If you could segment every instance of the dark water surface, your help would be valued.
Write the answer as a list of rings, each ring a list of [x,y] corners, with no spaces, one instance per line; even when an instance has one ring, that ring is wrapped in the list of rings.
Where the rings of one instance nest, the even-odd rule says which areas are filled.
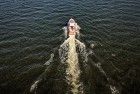
[[[37,78],[43,73],[46,68],[43,64],[50,58],[50,54],[53,53],[55,54],[54,62],[52,62],[48,67],[47,73],[43,74],[45,79],[39,86],[37,90],[37,94],[65,94],[67,86],[63,80],[65,78],[63,75],[64,69],[61,65],[60,61],[58,57],[58,47],[63,43],[64,39],[62,28],[71,17],[75,19],[81,28],[81,41],[85,43],[88,50],[94,51],[95,55],[89,57],[88,68],[84,70],[80,69],[83,71],[83,75],[81,78],[84,83],[85,89],[84,89],[86,94],[111,94],[111,93],[107,85],[107,82],[105,78],[93,64],[94,63],[100,62],[102,66],[108,77],[112,79],[110,83],[117,87],[121,94],[140,94],[140,28],[140,0],[0,0],[0,94],[28,94],[30,87]],[[94,48],[90,47],[94,44]]]

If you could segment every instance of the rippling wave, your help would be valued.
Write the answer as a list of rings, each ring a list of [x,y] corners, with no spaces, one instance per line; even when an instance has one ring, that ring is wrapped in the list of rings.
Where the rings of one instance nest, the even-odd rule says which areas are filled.
[[[89,57],[89,62],[86,68],[82,62],[81,64],[81,69],[83,65],[83,79],[85,86],[85,91],[89,94],[111,94],[107,85],[107,81],[95,66],[93,66],[92,62],[98,63],[99,61],[102,65],[102,67],[106,73],[112,80],[111,84],[113,83],[121,92],[121,94],[139,94],[139,76],[139,71],[140,43],[140,0],[1,0],[0,3],[0,91],[3,94],[28,93],[31,85],[34,81],[41,73],[45,71],[48,75],[45,76],[47,80],[43,80],[44,84],[40,85],[39,92],[38,94],[41,94],[45,92],[57,94],[64,94],[66,90],[66,84],[63,80],[64,71],[61,64],[59,64],[60,60],[59,60],[57,51],[59,46],[64,40],[63,32],[61,28],[65,25],[69,18],[74,18],[79,24],[82,29],[81,32],[81,36],[80,40],[86,44],[88,51],[92,50],[94,53],[94,55]],[[49,65],[47,70],[43,65],[50,57],[51,52],[55,54],[54,62]],[[60,86],[63,84],[65,86]]]

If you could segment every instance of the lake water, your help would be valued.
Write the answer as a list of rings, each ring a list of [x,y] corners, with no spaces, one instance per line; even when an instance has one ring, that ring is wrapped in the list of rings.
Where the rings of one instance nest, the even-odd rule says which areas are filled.
[[[65,75],[65,65],[61,63],[58,52],[59,47],[63,43],[64,39],[64,33],[62,29],[70,18],[74,18],[75,20],[81,28],[80,33],[80,41],[86,45],[87,52],[93,52],[88,57],[88,62],[79,61],[81,72],[80,80],[83,82],[83,90],[85,94],[140,94],[140,29],[140,0],[0,0],[0,94],[30,94],[30,88],[33,83],[38,79],[42,79],[38,86],[36,90],[35,89],[36,94],[61,94],[70,93],[70,89],[66,82]],[[54,57],[52,62],[46,66],[43,64],[50,59],[50,54],[54,53]],[[110,86],[115,87],[118,92],[112,93]]]

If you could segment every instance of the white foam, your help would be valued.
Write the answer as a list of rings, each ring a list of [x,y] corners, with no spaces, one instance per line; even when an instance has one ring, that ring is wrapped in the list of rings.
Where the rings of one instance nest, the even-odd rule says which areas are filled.
[[[69,44],[68,59],[67,60],[68,66],[66,70],[67,76],[66,74],[66,79],[67,79],[69,84],[73,87],[71,91],[74,93],[72,94],[79,94],[79,92],[81,93],[84,91],[79,91],[79,89],[77,88],[81,87],[82,84],[81,84],[79,80],[80,78],[80,74],[81,72],[79,66],[78,59],[78,55],[76,51],[75,38],[74,36],[70,36]]]
[[[39,82],[39,80],[37,80],[37,82],[36,80],[32,86],[31,85],[30,92],[36,91],[34,90],[37,89],[37,86]]]
[[[53,62],[54,54],[52,52],[50,59],[43,65],[50,65],[51,62]]]
[[[110,85],[110,87],[112,94],[120,94],[118,90],[117,90],[115,86]]]
[[[114,85],[110,84],[111,80],[111,78],[109,78],[101,66],[101,63],[99,62],[96,64],[95,65],[99,70],[102,74],[103,73],[104,76],[106,77],[109,84],[110,89],[112,94],[120,94],[119,90],[117,90],[117,89]]]
[[[64,31],[65,38],[67,38],[68,31],[66,26],[62,28]]]
[[[83,94],[83,85],[81,81],[80,83],[80,75],[81,73],[78,60],[78,53],[76,52],[76,48],[78,48],[79,53],[82,54],[83,57],[86,57],[85,61],[87,61],[86,47],[85,47],[84,43],[80,42],[79,40],[75,39],[75,35],[70,35],[68,39],[64,41],[65,42],[61,45],[60,46],[59,52],[59,56],[61,60],[62,63],[66,63],[67,65],[66,72],[66,76],[67,82],[71,87],[71,92],[74,94]],[[68,28],[64,27],[65,37],[67,37],[66,35],[68,30],[66,29]],[[79,37],[79,34],[80,36],[79,31],[80,27],[77,27],[77,31],[76,31]]]

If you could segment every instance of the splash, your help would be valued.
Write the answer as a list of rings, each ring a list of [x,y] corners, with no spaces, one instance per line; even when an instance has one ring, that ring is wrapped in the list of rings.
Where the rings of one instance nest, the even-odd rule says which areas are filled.
[[[50,65],[51,62],[53,62],[54,54],[52,52],[50,59],[43,65]]]
[[[37,82],[36,80],[32,86],[31,85],[30,92],[31,92],[35,91],[36,88],[37,90],[37,86],[40,81],[38,79]],[[35,92],[35,93],[36,93],[37,92]]]
[[[110,87],[112,94],[120,94],[116,87],[111,85],[110,86]]]
[[[68,68],[66,70],[66,75],[67,73],[66,79],[68,80],[68,84],[69,84],[74,88],[71,90],[73,93],[74,94],[78,94],[79,92],[78,88],[81,86],[81,83],[79,82],[80,70],[78,62],[78,56],[76,52],[75,40],[75,36],[70,36],[69,41],[70,39],[69,44],[68,59],[67,58]],[[81,93],[83,92],[81,91],[80,91]]]
[[[79,65],[78,59],[78,55],[77,51],[84,57],[86,57],[86,49],[85,45],[75,38],[75,35],[70,35],[68,39],[64,41],[64,43],[60,46],[59,53],[60,58],[62,63],[66,63],[67,64],[66,73],[66,79],[68,84],[71,88],[71,92],[74,94],[82,94],[84,93],[83,89],[83,85],[81,81],[80,83],[80,77],[81,71]],[[65,28],[67,27],[63,28],[65,33],[65,37],[66,37],[67,29]],[[85,61],[87,61],[87,58],[85,58]],[[79,34],[79,31],[78,32]]]

